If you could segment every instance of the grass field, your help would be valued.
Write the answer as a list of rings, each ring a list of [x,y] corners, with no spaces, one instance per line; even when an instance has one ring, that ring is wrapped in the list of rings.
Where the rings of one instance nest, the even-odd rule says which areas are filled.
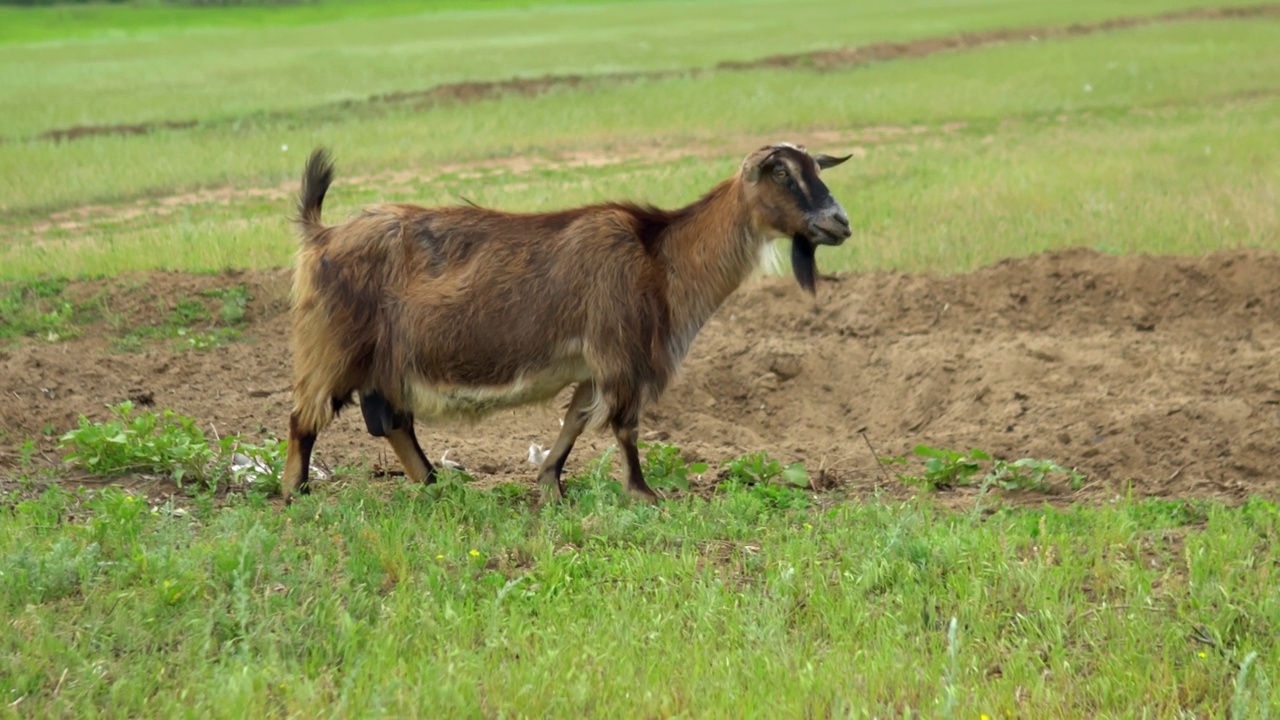
[[[280,199],[181,203],[178,217],[147,212],[122,224],[116,212],[100,222],[75,222],[67,233],[38,220],[85,203],[120,204],[202,188],[225,188],[233,195],[257,188],[291,190],[300,162],[312,146],[323,143],[336,150],[342,179],[399,167],[422,180],[394,198],[433,202],[454,202],[459,194],[513,208],[547,208],[629,193],[666,205],[686,203],[732,169],[745,147],[785,137],[859,147],[866,156],[830,175],[832,186],[864,220],[865,241],[849,245],[845,256],[830,259],[836,268],[970,268],[1003,256],[1068,245],[1189,252],[1221,247],[1266,245],[1276,208],[1274,79],[1280,71],[1275,19],[1160,25],[1043,44],[1021,43],[834,72],[762,70],[606,86],[591,92],[558,91],[546,96],[446,105],[425,110],[396,104],[235,120],[139,136],[99,136],[63,143],[29,141],[0,144],[0,221],[11,233],[2,253],[3,275],[15,279],[39,272],[53,258],[72,275],[150,268],[215,269],[232,264],[258,267],[284,264],[293,244],[281,224]],[[468,182],[435,182],[439,170],[512,155],[545,158],[583,150],[631,162],[555,173],[533,186],[525,173],[503,173]],[[392,199],[388,185],[375,183],[362,193],[334,190],[335,214],[374,198]],[[953,237],[966,237],[961,258],[944,255]],[[876,132],[887,124],[889,132],[923,125],[930,133]],[[664,158],[646,164],[643,157],[660,149]],[[938,224],[937,213],[959,213]]]
[[[69,7],[0,10],[0,313],[40,326],[47,309],[19,312],[61,292],[60,280],[156,269],[188,271],[286,267],[296,246],[286,222],[302,161],[316,144],[334,149],[340,174],[324,209],[331,221],[375,200],[483,204],[532,211],[624,196],[670,206],[691,202],[761,143],[787,139],[855,159],[824,176],[853,219],[852,241],[818,255],[824,270],[956,272],[1043,250],[1084,246],[1112,253],[1199,253],[1229,247],[1280,248],[1280,14],[1160,22],[1066,37],[1027,38],[940,53],[912,41],[993,29],[1050,27],[1188,9],[1194,2],[860,2],[817,0],[562,2],[380,2],[259,8]],[[29,453],[0,467],[0,717],[566,717],[1266,717],[1279,707],[1279,515],[1273,494],[1243,504],[1134,500],[1058,508],[920,499],[908,502],[731,482],[651,508],[628,506],[599,464],[574,477],[568,504],[536,509],[522,486],[422,488],[370,478],[369,468],[344,468],[335,488],[282,510],[257,491],[212,493],[190,485],[166,505],[122,489],[68,490]],[[719,63],[885,42],[909,44],[901,58],[854,66],[718,68]],[[441,84],[576,75],[539,93],[424,102],[419,94]],[[157,124],[133,134],[105,131],[57,142],[41,135],[70,127]]]
[[[16,505],[0,533],[5,571],[2,602],[10,619],[0,640],[0,668],[12,713],[39,716],[368,717],[449,716],[944,717],[1257,717],[1274,698],[1265,671],[1275,667],[1277,509],[1265,503],[1238,509],[1147,503],[1063,511],[953,513],[922,504],[834,501],[830,507],[789,510],[747,491],[647,508],[627,508],[600,485],[584,480],[569,507],[537,513],[512,492],[402,486],[376,493],[360,485],[282,513],[256,498],[179,516],[116,490],[83,500],[55,491]],[[1258,652],[1245,683],[1236,687],[1240,664]]]
[[[904,40],[992,27],[1016,27],[1103,19],[1115,14],[1109,4],[1094,0],[1063,6],[1035,2],[934,4],[918,0],[894,5],[868,4],[851,10],[840,0],[800,0],[779,14],[771,1],[702,0],[695,2],[631,2],[557,4],[534,12],[522,9],[442,13],[370,19],[347,18],[319,25],[272,25],[231,30],[179,27],[116,39],[108,37],[90,43],[0,44],[0,96],[8,98],[0,113],[0,136],[22,136],[66,125],[241,117],[268,108],[306,109],[325,101],[362,100],[372,94],[425,88],[443,82],[563,73],[597,74],[617,70],[683,69],[786,52],[801,52],[883,40]],[[352,13],[343,3],[275,10],[248,8],[226,13],[229,17],[275,12],[324,15]],[[1129,0],[1124,13],[1140,15],[1197,5],[1169,0]],[[101,23],[133,22],[138,9],[94,10],[107,16]],[[42,11],[27,11],[6,25],[19,37],[24,26],[38,23]],[[211,11],[186,11],[196,24]],[[388,3],[388,11],[406,3]]]

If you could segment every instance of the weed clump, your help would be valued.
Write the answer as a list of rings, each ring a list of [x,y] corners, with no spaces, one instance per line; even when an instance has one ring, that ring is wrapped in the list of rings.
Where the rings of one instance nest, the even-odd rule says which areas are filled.
[[[1048,459],[1024,458],[1012,461],[997,460],[989,453],[979,449],[971,449],[967,453],[945,448],[937,448],[926,445],[917,445],[913,450],[914,454],[924,458],[924,471],[918,475],[899,473],[896,477],[903,483],[933,491],[949,490],[961,486],[976,486],[984,493],[993,488],[1047,492],[1052,490],[1054,479],[1064,478],[1072,490],[1083,487],[1084,475],[1076,470],[1065,468]],[[902,457],[882,458],[881,463],[887,465],[906,465],[908,460]],[[982,474],[983,467],[987,466],[986,474]]]
[[[238,340],[241,336],[241,327],[245,322],[248,302],[253,299],[245,284],[207,290],[201,293],[203,297],[215,301],[216,310],[211,309],[207,302],[195,297],[180,297],[163,322],[133,328],[116,342],[119,350],[131,352],[140,350],[148,341],[172,339],[178,347],[200,351],[207,350]]]
[[[113,417],[105,422],[94,422],[81,415],[77,427],[61,436],[58,446],[71,450],[64,458],[73,465],[95,474],[112,475],[133,472],[166,476],[180,486],[192,482],[211,489],[222,483],[238,484],[248,480],[263,481],[263,490],[271,491],[278,482],[285,455],[285,443],[271,438],[261,445],[249,443],[235,435],[211,442],[193,419],[167,409],[159,414],[146,410],[135,413],[133,403],[126,401],[107,407]]]
[[[808,507],[811,503],[810,497],[804,489],[810,486],[808,474],[802,463],[794,463],[784,466],[762,451],[745,455],[726,461],[723,466],[725,470],[719,489],[729,493],[741,493],[751,496],[771,509],[795,509]]]

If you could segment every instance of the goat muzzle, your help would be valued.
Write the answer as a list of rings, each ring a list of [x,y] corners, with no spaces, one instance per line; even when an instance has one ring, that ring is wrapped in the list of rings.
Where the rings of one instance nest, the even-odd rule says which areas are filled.
[[[836,246],[840,245],[851,236],[852,232],[848,216],[840,206],[836,205],[835,207],[827,210],[809,223],[808,239],[814,244]]]

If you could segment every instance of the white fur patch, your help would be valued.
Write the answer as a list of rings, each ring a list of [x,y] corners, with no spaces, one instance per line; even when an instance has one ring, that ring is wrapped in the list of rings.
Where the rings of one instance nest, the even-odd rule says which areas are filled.
[[[551,367],[522,376],[510,384],[493,386],[474,386],[442,385],[415,378],[409,381],[409,402],[415,414],[425,419],[443,419],[454,418],[475,421],[498,410],[550,400],[568,385],[589,380],[591,375],[581,357],[557,363]]]
[[[783,260],[781,244],[779,240],[765,241],[761,244],[759,252],[759,266],[766,275],[779,275],[782,271],[782,264]]]

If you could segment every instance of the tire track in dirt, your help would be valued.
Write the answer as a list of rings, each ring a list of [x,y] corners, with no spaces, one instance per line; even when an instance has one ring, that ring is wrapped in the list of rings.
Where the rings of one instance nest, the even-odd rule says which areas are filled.
[[[737,72],[771,68],[827,70],[844,69],[877,62],[926,57],[937,53],[977,49],[992,45],[1087,35],[1163,23],[1217,20],[1234,20],[1280,16],[1280,5],[1266,4],[1217,8],[1200,8],[1143,16],[1129,16],[1089,23],[1000,29],[900,42],[882,42],[847,48],[771,56],[755,60],[722,62],[710,68],[623,72],[594,75],[568,74],[529,78],[448,83],[422,90],[402,91],[374,95],[363,101],[345,101],[311,108],[310,113],[330,111],[348,112],[397,105],[425,108],[446,104],[471,103],[499,97],[534,97],[554,91],[591,89],[605,86],[682,77],[702,77],[721,72]],[[189,119],[130,124],[82,125],[52,129],[34,136],[33,140],[63,142],[105,135],[138,135],[160,130],[189,130],[203,125],[199,120]],[[268,112],[260,116],[271,120],[297,116],[299,110]],[[206,125],[220,124],[234,120],[221,120]]]
[[[336,187],[376,188],[389,197],[413,202],[413,186],[449,178],[481,178],[492,174],[506,180],[543,171],[632,165],[639,171],[682,159],[717,159],[783,139],[812,147],[839,148],[841,152],[864,158],[871,147],[896,143],[915,143],[968,130],[991,138],[1021,123],[1035,125],[1050,120],[1061,123],[1115,111],[1115,108],[1095,108],[1071,112],[1043,112],[977,120],[951,120],[905,125],[880,124],[845,128],[798,130],[781,139],[777,133],[728,135],[714,132],[696,133],[677,139],[656,139],[638,143],[612,143],[606,149],[547,148],[535,153],[438,164],[426,169],[396,169],[337,178]],[[297,191],[296,179],[268,187],[225,186],[200,188],[170,195],[148,195],[114,202],[85,204],[57,209],[34,218],[28,211],[7,216],[0,210],[0,229],[22,237],[24,242],[43,243],[55,232],[59,241],[81,237],[95,229],[136,220],[165,217],[192,205],[232,205],[247,198],[287,203]],[[1192,102],[1172,102],[1122,108],[1122,112],[1150,117],[1192,106],[1208,105],[1221,109],[1237,104],[1280,96],[1280,87],[1202,98]]]
[[[711,134],[679,142],[657,140],[608,150],[571,150],[547,152],[539,156],[521,155],[442,164],[425,171],[400,169],[338,178],[334,187],[375,187],[392,194],[398,186],[426,183],[450,177],[477,178],[499,173],[508,179],[545,171],[630,165],[643,169],[691,158],[708,159],[727,156],[779,140],[776,134],[727,135]],[[187,206],[209,204],[231,205],[244,198],[286,202],[298,192],[296,179],[271,187],[222,186],[159,197],[148,197],[117,203],[86,204],[50,213],[45,220],[34,221],[22,216],[7,224],[0,212],[0,227],[7,226],[39,239],[49,232],[81,234],[96,227],[170,215]],[[786,139],[803,145],[840,147],[842,152],[864,157],[868,146],[956,133],[968,126],[963,120],[905,126],[879,125],[840,130],[813,130],[794,133]]]

